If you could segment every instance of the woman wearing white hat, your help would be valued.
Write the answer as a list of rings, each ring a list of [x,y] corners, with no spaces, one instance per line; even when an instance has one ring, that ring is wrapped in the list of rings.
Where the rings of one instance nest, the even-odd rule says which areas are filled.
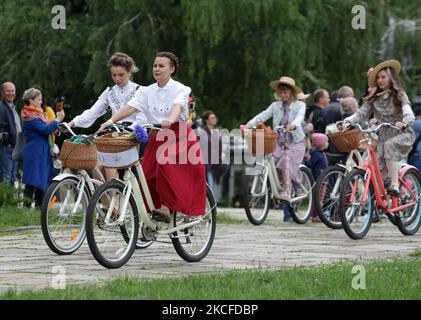
[[[401,66],[399,62],[395,60],[388,60],[369,70],[368,78],[369,92],[368,96],[364,98],[365,104],[353,115],[345,119],[344,122],[345,127],[357,123],[363,123],[369,120],[370,116],[374,113],[375,119],[380,123],[390,123],[403,130],[399,132],[395,129],[388,127],[381,128],[378,134],[380,142],[376,152],[383,178],[387,179],[386,172],[391,181],[387,192],[397,195],[399,194],[398,182],[399,162],[406,159],[412,147],[415,140],[415,136],[411,126],[415,119],[414,113],[411,108],[409,98],[401,86],[399,76]]]
[[[281,195],[283,201],[290,202],[291,198],[291,189],[293,183],[301,184],[302,176],[299,168],[304,158],[306,146],[305,141],[305,135],[303,127],[303,123],[305,115],[306,107],[305,103],[297,100],[297,96],[302,90],[296,86],[295,80],[289,77],[284,76],[277,80],[273,81],[269,84],[276,92],[276,97],[278,101],[274,102],[264,111],[260,113],[247,123],[247,127],[255,126],[259,122],[264,122],[272,118],[274,127],[281,125],[285,126],[288,132],[279,134],[276,149],[273,155],[284,189]],[[283,152],[286,148],[290,152]]]

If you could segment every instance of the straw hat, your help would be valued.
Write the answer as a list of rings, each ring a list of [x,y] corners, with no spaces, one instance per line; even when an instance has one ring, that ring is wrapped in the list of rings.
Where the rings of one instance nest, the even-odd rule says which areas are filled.
[[[395,70],[397,74],[399,74],[401,70],[401,65],[399,61],[395,60],[387,60],[377,65],[370,73],[368,79],[368,83],[369,87],[374,87],[376,86],[376,82],[377,74],[382,70],[389,67]]]
[[[296,84],[295,80],[289,77],[285,76],[283,76],[278,80],[272,81],[270,84],[270,85],[274,90],[278,90],[277,89],[280,84],[282,84],[286,85],[292,88],[295,92],[295,94],[299,95],[297,94],[303,91],[296,85]]]
[[[311,95],[312,94],[305,94],[302,92],[301,92],[297,94],[297,100],[303,101],[304,99],[304,101],[308,99]]]

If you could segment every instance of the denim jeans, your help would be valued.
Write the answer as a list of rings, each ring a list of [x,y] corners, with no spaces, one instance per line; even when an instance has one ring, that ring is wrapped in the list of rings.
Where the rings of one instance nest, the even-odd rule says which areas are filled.
[[[18,165],[18,161],[14,161],[12,158],[13,148],[11,148],[4,146],[0,146],[0,155],[1,153],[0,162],[0,168],[1,166],[0,173],[1,173],[0,178],[0,182],[4,181],[8,183],[13,187],[16,179]]]
[[[216,180],[212,172],[211,171],[207,171],[206,174],[207,182],[210,188],[214,193],[216,192],[216,188],[217,184],[216,185]]]
[[[283,222],[292,220],[292,217],[290,212],[291,208],[290,208],[289,204],[284,203],[282,204],[282,208],[284,212]]]

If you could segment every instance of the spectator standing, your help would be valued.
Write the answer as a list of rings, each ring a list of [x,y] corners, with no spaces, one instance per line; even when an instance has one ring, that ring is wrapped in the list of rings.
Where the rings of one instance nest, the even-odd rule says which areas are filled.
[[[316,133],[324,133],[323,120],[323,110],[328,106],[330,102],[330,98],[329,93],[327,90],[323,89],[319,89],[314,92],[314,105],[308,119],[308,123],[311,123],[313,126],[313,131]]]
[[[39,89],[31,88],[25,91],[22,98],[25,104],[21,114],[22,116],[24,132],[27,142],[24,148],[23,157],[23,182],[25,185],[24,196],[30,199],[35,199],[36,205],[40,207],[42,203],[43,197],[51,181],[52,175],[53,141],[52,135],[58,128],[58,124],[64,119],[64,111],[58,112],[56,120],[49,122],[41,106],[43,97]]]
[[[205,111],[202,117],[203,131],[201,131],[202,134],[200,139],[203,157],[205,160],[206,176],[207,182],[214,193],[215,193],[217,184],[220,177],[220,169],[223,158],[222,157],[222,139],[219,133],[219,130],[215,128],[217,124],[218,120],[214,112],[212,111]]]
[[[413,129],[415,134],[415,143],[414,141],[413,149],[410,154],[408,158],[408,164],[415,166],[421,173],[421,142],[420,144],[421,138],[421,106],[419,106],[414,109],[414,113],[416,118],[415,121],[412,126]]]
[[[16,144],[17,135],[21,132],[21,124],[19,116],[14,105],[14,101],[16,96],[16,89],[14,84],[10,82],[5,82],[1,87],[2,100],[0,102],[0,132],[2,137],[0,147],[0,182],[4,181],[13,186],[15,182],[17,173],[18,161],[14,161],[12,157],[13,151]]]
[[[338,91],[338,95],[336,100],[332,100],[330,105],[324,109],[323,114],[323,123],[320,129],[322,133],[325,133],[326,127],[331,124],[344,120],[345,116],[340,101],[348,97],[354,97],[355,95],[353,89],[348,86],[342,86]],[[327,155],[328,161],[330,166],[335,165],[340,162],[345,160],[347,155],[338,151],[336,147],[332,141],[330,141],[328,150],[327,151]]]

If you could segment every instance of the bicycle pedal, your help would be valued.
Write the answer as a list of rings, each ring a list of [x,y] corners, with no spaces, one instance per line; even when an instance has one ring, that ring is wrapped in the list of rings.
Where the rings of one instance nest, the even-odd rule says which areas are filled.
[[[156,237],[154,233],[147,227],[142,227],[141,229],[141,233],[140,240],[145,242],[150,241],[152,241],[156,239]]]

